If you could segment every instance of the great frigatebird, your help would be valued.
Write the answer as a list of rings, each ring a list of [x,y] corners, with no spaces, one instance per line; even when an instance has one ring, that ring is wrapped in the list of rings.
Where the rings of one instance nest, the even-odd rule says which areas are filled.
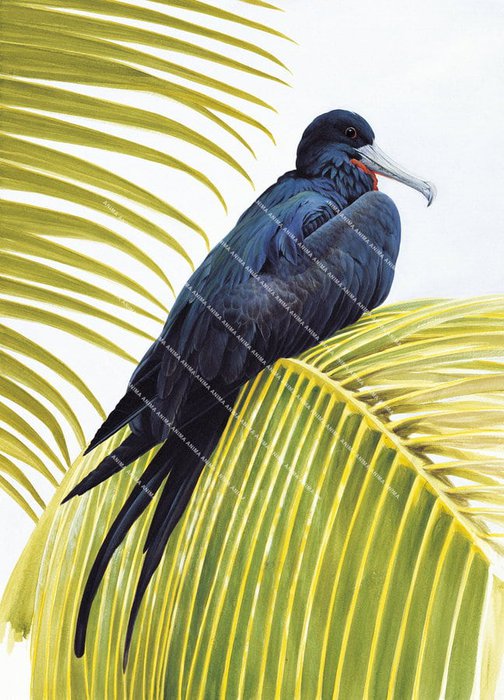
[[[168,538],[184,511],[201,472],[217,444],[241,386],[280,357],[293,357],[357,320],[363,312],[379,306],[389,294],[400,243],[400,217],[391,198],[377,191],[377,174],[388,176],[419,190],[431,202],[435,193],[432,185],[401,170],[375,146],[372,127],[358,114],[336,109],[318,117],[306,129],[298,146],[295,170],[285,173],[244,212],[231,232],[209,254],[182,289],[160,335],[134,371],[125,394],[92,439],[86,453],[128,424],[132,433],[66,496],[65,501],[84,493],[122,469],[156,445],[163,443],[122,507],[105,538],[90,571],[80,605],[75,640],[75,654],[84,654],[86,631],[93,599],[113,554],[155,493],[164,486],[144,544],[145,555],[129,619],[124,656],[125,665],[134,625],[145,590],[162,557]]]

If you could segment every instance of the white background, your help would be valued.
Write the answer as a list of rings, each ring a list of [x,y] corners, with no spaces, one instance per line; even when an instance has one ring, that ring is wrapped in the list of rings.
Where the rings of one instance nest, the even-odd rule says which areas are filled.
[[[241,2],[228,0],[218,6],[270,23],[298,42],[298,46],[262,36],[260,45],[284,60],[293,74],[276,73],[291,83],[292,89],[261,81],[218,68],[212,69],[216,77],[233,80],[241,88],[255,93],[277,107],[277,114],[254,108],[249,111],[273,131],[278,145],[236,122],[234,126],[249,137],[257,156],[257,161],[225,134],[162,97],[123,92],[123,100],[179,120],[209,135],[238,158],[254,179],[257,194],[293,165],[296,145],[305,126],[317,114],[338,107],[359,112],[372,124],[380,147],[408,169],[436,183],[439,197],[429,210],[420,194],[390,181],[380,182],[380,188],[392,196],[400,209],[403,226],[403,243],[390,300],[445,296],[469,296],[503,292],[504,230],[504,199],[502,191],[504,161],[502,96],[504,7],[501,0],[363,0],[352,2],[289,0],[284,14],[252,9]],[[227,216],[212,196],[186,178],[159,166],[135,163],[128,158],[67,147],[68,153],[78,153],[137,182],[168,201],[175,202],[206,230],[213,243],[223,236],[255,195],[245,180],[225,166],[170,138],[145,133],[136,135],[143,143],[165,147],[208,173],[223,192],[230,208]],[[30,333],[82,374],[108,410],[116,403],[132,367],[88,345],[68,339],[55,332],[39,331],[36,336],[27,323],[15,326]],[[31,531],[31,521],[4,494],[0,492],[0,591]],[[1,700],[21,700],[29,696],[28,644],[22,644],[10,656],[0,647]],[[156,220],[188,246],[196,262],[206,253],[200,239],[160,215]],[[189,272],[189,266],[164,250],[157,260],[179,289]],[[138,235],[106,212],[93,218],[127,235]],[[132,354],[139,357],[149,342],[118,334]],[[97,427],[97,417],[83,404],[79,406],[88,437]],[[150,275],[130,269],[143,284],[150,284]],[[242,29],[236,33],[253,41],[258,35]],[[120,263],[120,255],[107,253],[112,264]],[[205,23],[223,29],[222,23],[205,19]],[[145,247],[155,252],[153,243],[145,241]],[[117,128],[114,133],[126,135],[127,130]],[[199,62],[181,59],[195,67]],[[109,99],[118,99],[113,93],[105,93]],[[267,62],[256,63],[269,70]]]

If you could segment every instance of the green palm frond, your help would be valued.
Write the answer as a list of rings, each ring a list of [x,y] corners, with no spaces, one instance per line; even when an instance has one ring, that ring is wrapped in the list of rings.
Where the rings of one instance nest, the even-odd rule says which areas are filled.
[[[167,135],[220,161],[250,182],[239,153],[254,151],[242,128],[273,138],[261,120],[251,116],[250,106],[270,111],[271,105],[240,86],[240,77],[246,73],[265,85],[282,84],[283,63],[261,47],[263,35],[284,39],[283,35],[268,25],[196,0],[158,2],[156,10],[114,0],[70,0],[60,4],[44,0],[7,0],[1,4],[2,108],[0,159],[3,186],[9,194],[1,206],[2,235],[0,254],[2,264],[0,313],[12,328],[3,349],[7,374],[0,391],[5,401],[0,413],[7,432],[0,453],[7,460],[14,458],[39,472],[45,459],[57,469],[44,475],[54,483],[69,463],[70,451],[60,422],[63,417],[81,448],[85,441],[79,418],[48,380],[39,379],[31,361],[43,355],[46,366],[60,374],[64,366],[35,343],[37,323],[68,333],[133,363],[137,358],[125,349],[120,333],[150,341],[166,317],[174,283],[145,243],[147,237],[194,268],[187,241],[196,236],[209,248],[207,232],[180,208],[124,177],[82,157],[83,147],[152,162],[188,176],[213,193],[225,207],[224,196],[208,174],[191,164],[191,149],[186,162],[166,152],[166,148],[145,146],[135,134]],[[33,491],[41,500],[33,480],[5,463],[0,484],[34,517]],[[124,102],[123,90],[169,98],[166,115]],[[209,126],[208,134],[169,116],[171,104],[190,109]],[[39,419],[50,429],[48,439],[35,433],[28,420],[16,414],[18,408]],[[103,414],[99,404],[69,367],[62,373]],[[34,339],[19,339],[17,321],[33,323]],[[130,262],[157,284],[145,289],[131,270]],[[236,154],[220,144],[215,129],[237,150]],[[181,55],[195,60],[195,69],[179,64]],[[227,79],[214,78],[215,66],[225,68]],[[166,225],[156,224],[156,215],[165,216]],[[268,3],[250,2],[259,7],[274,9]],[[242,57],[242,61],[226,55],[231,50]],[[246,29],[248,40],[241,38],[240,30]],[[220,29],[212,29],[211,20],[216,20]],[[209,39],[213,49],[200,45]],[[9,346],[16,336],[16,350]],[[255,12],[244,3],[244,11]]]
[[[88,570],[112,520],[145,467],[149,455],[82,498],[60,507],[60,500],[124,435],[124,431],[72,466],[23,555],[6,591],[0,618],[21,635],[31,629],[34,697],[162,697],[403,698],[445,698],[494,697],[495,679],[502,647],[498,627],[504,588],[495,575],[503,561],[504,471],[502,418],[504,400],[504,296],[464,300],[423,300],[382,308],[298,358],[279,361],[244,388],[224,434],[174,534],[142,605],[126,675],[122,670],[122,654],[127,617],[143,558],[143,543],[155,503],[137,523],[114,558],[93,607],[85,657],[77,660],[72,652],[77,609]]]

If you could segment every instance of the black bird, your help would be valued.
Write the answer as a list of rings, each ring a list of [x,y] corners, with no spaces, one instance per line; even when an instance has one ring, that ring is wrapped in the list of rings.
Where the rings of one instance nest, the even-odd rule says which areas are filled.
[[[75,640],[75,655],[84,654],[86,632],[92,603],[112,555],[159,488],[163,488],[144,546],[145,556],[130,615],[123,660],[126,666],[134,625],[145,590],[162,557],[168,539],[185,509],[205,463],[215,449],[241,386],[278,358],[295,356],[357,320],[363,312],[379,306],[389,294],[400,243],[400,218],[392,199],[377,190],[377,174],[388,176],[419,190],[431,202],[435,193],[433,186],[402,171],[374,145],[374,134],[368,123],[356,113],[336,109],[316,118],[306,129],[299,144],[295,169],[283,175],[246,210],[230,233],[209,254],[180,292],[161,334],[134,371],[125,394],[91,441],[87,453],[128,424],[132,433],[67,495],[64,502],[85,492],[112,476],[157,444],[163,443],[131,492],[107,534],[90,571],[79,610]]]

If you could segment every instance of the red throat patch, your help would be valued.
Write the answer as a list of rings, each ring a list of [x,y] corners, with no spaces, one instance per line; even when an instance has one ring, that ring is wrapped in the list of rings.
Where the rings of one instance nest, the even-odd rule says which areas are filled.
[[[360,161],[356,159],[352,159],[350,162],[357,167],[363,171],[371,177],[373,182],[373,190],[376,191],[378,190],[378,179],[376,173],[368,168]]]

